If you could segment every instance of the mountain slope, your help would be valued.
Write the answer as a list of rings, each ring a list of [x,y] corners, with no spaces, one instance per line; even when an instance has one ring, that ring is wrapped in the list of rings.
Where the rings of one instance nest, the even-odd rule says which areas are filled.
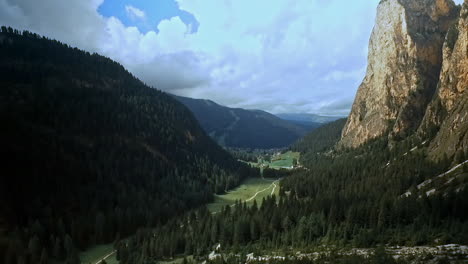
[[[461,10],[458,21],[452,25],[447,35],[443,50],[443,63],[438,88],[434,97],[426,112],[423,122],[419,130],[425,138],[431,138],[436,133],[436,138],[432,141],[429,152],[432,158],[442,158],[444,154],[450,157],[460,152],[468,151],[468,48],[468,1],[465,1]]]
[[[314,130],[296,145],[301,152],[301,165],[305,168],[296,170],[280,181],[280,198],[268,197],[260,205],[246,206],[240,203],[224,208],[221,213],[211,214],[206,208],[179,218],[164,226],[146,231],[139,239],[131,238],[129,244],[122,243],[116,248],[125,258],[121,264],[133,264],[153,262],[170,257],[174,254],[192,255],[203,260],[208,254],[213,263],[224,262],[220,259],[212,259],[223,255],[226,263],[245,263],[242,252],[253,252],[263,257],[263,261],[252,261],[256,263],[329,263],[438,263],[447,257],[456,262],[466,260],[468,251],[456,251],[453,255],[448,251],[437,251],[433,254],[418,252],[417,248],[429,249],[426,245],[437,245],[439,249],[454,243],[465,245],[468,241],[468,166],[459,169],[461,174],[449,176],[452,183],[458,182],[464,184],[464,188],[455,187],[438,180],[434,184],[440,184],[437,189],[417,189],[420,185],[429,182],[431,178],[447,171],[447,164],[438,164],[426,159],[424,146],[413,147],[414,142],[398,142],[392,149],[388,148],[388,137],[382,137],[352,149],[334,150],[333,146],[338,142],[345,120],[339,120]],[[392,253],[396,260],[389,256],[372,260],[372,255],[367,254],[361,261],[354,256],[348,261],[339,261],[336,257],[351,255],[329,253],[340,248],[353,248],[354,255],[363,248],[382,247],[388,248],[408,247],[410,254]],[[322,250],[334,259],[314,258],[308,259],[307,255],[315,256]],[[278,258],[273,261],[267,256],[277,256],[280,250],[285,250],[280,255],[287,258],[283,262]],[[409,189],[414,192],[410,195],[401,195]],[[166,241],[179,241],[182,246],[178,244]]]
[[[428,154],[431,159],[456,158],[463,156],[468,148],[468,96],[466,87],[468,87],[468,52],[466,48],[468,44],[468,2],[465,0],[461,8],[455,5],[452,0],[429,0],[420,2],[405,0],[390,0],[379,3],[377,22],[370,41],[369,62],[367,75],[359,90],[340,142],[341,147],[355,147],[381,136],[389,137],[389,144],[414,136],[425,142],[429,142]]]
[[[325,150],[333,147],[339,140],[341,136],[341,133],[346,122],[346,119],[341,119],[331,122],[320,127],[309,133],[305,136],[296,142],[292,147],[293,150],[303,153],[314,153],[321,152]]]
[[[457,17],[459,9],[455,5],[452,0],[426,0],[422,1],[402,0],[387,0],[380,2],[377,13],[376,24],[372,33],[369,45],[368,66],[366,76],[358,91],[349,119],[343,131],[341,145],[347,147],[356,147],[374,138],[385,135],[398,140],[411,134],[417,129],[422,120],[427,107],[436,89],[442,61],[442,48],[447,31]]]
[[[307,128],[281,119],[273,115],[263,111],[255,110],[247,110],[236,108],[229,108],[215,103],[209,100],[195,99],[177,96],[173,96],[178,100],[187,106],[193,113],[207,133],[220,144],[229,147],[252,148],[260,148],[264,149],[285,147],[291,144],[307,132]]]
[[[221,192],[238,184],[241,179],[250,175],[258,175],[257,171],[237,161],[209,138],[201,128],[189,110],[170,96],[146,86],[114,61],[96,54],[90,54],[28,32],[21,32],[3,26],[0,36],[0,122],[4,125],[0,132],[0,150],[2,158],[0,192],[0,228],[0,255],[5,256],[3,263],[43,263],[42,258],[78,263],[75,247],[82,248],[98,243],[107,243],[134,233],[137,228],[163,222],[170,217],[211,200],[213,192]]]

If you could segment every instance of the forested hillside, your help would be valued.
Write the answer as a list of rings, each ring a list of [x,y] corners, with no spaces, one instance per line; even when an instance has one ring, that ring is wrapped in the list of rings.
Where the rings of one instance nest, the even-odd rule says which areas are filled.
[[[257,170],[237,161],[205,135],[190,111],[170,96],[143,84],[117,63],[100,55],[88,53],[28,32],[20,32],[2,26],[0,38],[0,121],[3,125],[0,131],[1,172],[0,193],[0,262],[5,264],[22,263],[50,263],[54,259],[78,264],[77,250],[98,243],[109,242],[132,235],[138,227],[149,227],[164,222],[169,218],[211,200],[213,192],[222,192],[236,185],[245,177],[259,175]]]
[[[208,134],[221,145],[231,147],[257,149],[269,149],[286,147],[293,143],[308,132],[320,126],[322,124],[312,122],[304,124],[299,124],[284,120],[264,111],[256,110],[248,110],[237,108],[229,108],[208,100],[197,99],[175,96],[175,98],[187,106],[194,114],[197,119]]]
[[[332,147],[341,137],[341,132],[346,122],[346,119],[340,119],[333,122],[324,125],[318,128],[311,133],[309,133],[302,138],[297,141],[291,148],[295,151],[302,152],[303,154],[314,153],[320,152]]]
[[[222,213],[213,215],[204,210],[189,214],[162,227],[141,233],[130,241],[130,249],[122,244],[118,247],[122,263],[149,263],[158,259],[171,257],[179,253],[204,257],[220,242],[225,254],[254,252],[261,255],[294,254],[298,251],[305,252],[326,246],[333,247],[374,247],[378,245],[412,246],[433,244],[438,245],[453,243],[468,244],[468,193],[468,165],[463,167],[453,174],[455,178],[444,186],[429,193],[418,189],[419,184],[446,171],[458,162],[446,160],[435,163],[426,158],[426,148],[424,142],[419,142],[414,138],[409,138],[389,149],[387,140],[384,136],[356,149],[334,149],[345,122],[341,120],[313,132],[306,137],[322,144],[310,145],[301,156],[301,163],[307,168],[283,179],[280,183],[280,197],[266,199],[261,205],[253,205],[250,209],[240,202],[233,208],[226,207]],[[369,263],[391,263],[389,259],[384,262],[368,259]],[[325,259],[316,263],[330,263]],[[404,195],[409,189],[412,195]],[[457,160],[467,159],[464,155]],[[290,263],[311,263],[296,261]]]

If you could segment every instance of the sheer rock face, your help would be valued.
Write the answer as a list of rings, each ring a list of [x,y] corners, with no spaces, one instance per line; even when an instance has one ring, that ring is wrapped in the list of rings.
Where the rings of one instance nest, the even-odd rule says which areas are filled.
[[[429,137],[437,133],[429,148],[430,157],[435,159],[440,158],[445,154],[449,157],[453,156],[457,151],[464,151],[468,150],[468,0],[465,0],[461,10],[458,22],[451,27],[447,35],[446,41],[443,47],[443,61],[438,88],[433,100],[427,109],[425,117],[419,130],[420,133]]]
[[[369,140],[387,133],[392,137],[403,137],[418,128],[424,115],[427,106],[432,98],[438,82],[440,70],[442,63],[442,48],[447,30],[453,23],[457,15],[457,8],[452,0],[382,0],[378,6],[376,23],[371,36],[369,45],[368,66],[366,76],[358,91],[352,110],[342,134],[341,147],[356,147]]]

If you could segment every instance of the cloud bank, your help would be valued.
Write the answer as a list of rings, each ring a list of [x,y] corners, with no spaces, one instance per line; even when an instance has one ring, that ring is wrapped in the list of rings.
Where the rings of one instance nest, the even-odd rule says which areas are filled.
[[[160,21],[157,27],[144,33],[137,27],[125,25],[115,16],[104,17],[97,10],[104,0],[42,0],[40,5],[36,0],[0,0],[0,24],[29,30],[92,52],[98,52],[119,62],[147,84],[168,92],[190,97],[211,99],[227,106],[260,109],[275,113],[284,112],[301,112],[342,115],[348,114],[358,86],[365,74],[368,41],[374,23],[376,6],[380,0],[294,0],[255,0],[176,0],[180,9],[193,15],[199,23],[196,33],[177,16]],[[149,12],[127,4],[124,9],[128,16],[136,20],[144,20]]]

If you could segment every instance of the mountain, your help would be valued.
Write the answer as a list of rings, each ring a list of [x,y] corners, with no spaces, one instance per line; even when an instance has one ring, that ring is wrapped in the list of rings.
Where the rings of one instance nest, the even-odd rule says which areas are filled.
[[[317,123],[322,124],[332,122],[342,118],[344,118],[344,116],[328,116],[312,114],[302,113],[281,113],[275,115],[279,117],[279,118],[290,121],[304,122]]]
[[[429,142],[428,155],[433,159],[441,159],[447,157],[461,156],[468,148],[468,96],[467,92],[468,82],[468,58],[467,54],[468,38],[468,4],[466,0],[461,8],[449,0],[428,1],[390,0],[379,3],[377,22],[370,40],[369,63],[366,78],[360,87],[349,118],[344,129],[340,145],[347,147],[356,147],[374,138],[387,135],[392,142],[400,141],[411,136],[419,137],[421,141]]]
[[[221,145],[229,147],[266,149],[287,147],[312,129],[318,126],[317,124],[295,124],[277,117],[264,111],[256,110],[248,110],[237,108],[231,108],[220,105],[212,101],[208,100],[187,98],[188,97],[173,96],[190,109],[206,132],[216,141]]]
[[[22,32],[2,26],[0,37],[0,121],[3,125],[0,131],[1,174],[0,191],[0,253],[3,263],[54,263],[58,260],[70,263],[80,263],[76,251],[96,244],[112,242],[135,233],[138,228],[153,226],[187,210],[201,205],[213,199],[213,193],[220,193],[235,186],[246,177],[259,175],[258,170],[237,161],[208,137],[189,110],[169,95],[145,85],[117,63],[103,56],[89,53],[26,31]]]
[[[468,2],[465,0],[459,18],[451,27],[448,32],[443,48],[443,61],[437,90],[434,97],[426,111],[422,124],[419,131],[425,139],[436,135],[429,148],[429,153],[432,158],[441,158],[444,154],[450,157],[462,151],[468,150],[468,48]]]
[[[392,139],[398,140],[414,133],[418,128],[423,120],[427,108],[430,103],[439,84],[439,77],[443,61],[442,51],[445,41],[457,42],[453,33],[447,41],[446,34],[458,18],[460,9],[450,0],[426,0],[422,1],[404,0],[382,0],[378,6],[376,23],[371,36],[369,44],[368,66],[365,78],[359,89],[346,125],[344,129],[340,144],[345,147],[356,147],[372,139],[385,135]]]
[[[459,9],[452,1],[438,0],[381,0],[378,8],[377,23],[371,38],[367,76],[359,89],[350,117],[332,122],[312,131],[290,148],[301,152],[299,167],[279,181],[279,198],[272,196],[250,207],[238,202],[232,207],[227,206],[220,213],[212,214],[205,208],[178,218],[163,226],[150,230],[117,246],[117,250],[127,258],[121,263],[149,263],[181,254],[212,263],[396,263],[456,263],[466,261],[468,254],[464,245],[468,245],[468,194],[467,111],[466,82],[468,1]],[[364,248],[374,248],[374,253],[360,253]],[[432,244],[436,249],[422,253],[418,248],[428,249]],[[408,254],[401,254],[402,247],[408,249]],[[455,246],[461,250],[442,250]]]

